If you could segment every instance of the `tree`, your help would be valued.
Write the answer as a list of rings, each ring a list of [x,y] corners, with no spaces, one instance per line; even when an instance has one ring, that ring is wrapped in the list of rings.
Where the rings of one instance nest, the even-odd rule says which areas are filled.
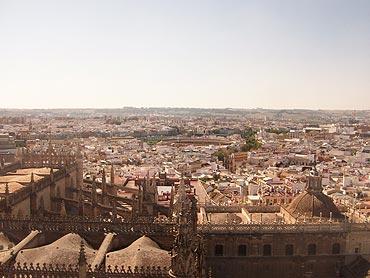
[[[256,139],[256,130],[255,132],[252,128],[248,128],[242,133],[242,137],[245,138],[245,144],[241,147],[241,151],[246,152],[253,150],[255,150],[261,147],[261,143]]]
[[[220,149],[213,154],[215,156],[216,156],[219,161],[225,162],[225,159],[228,154],[227,155],[227,150],[223,149]]]

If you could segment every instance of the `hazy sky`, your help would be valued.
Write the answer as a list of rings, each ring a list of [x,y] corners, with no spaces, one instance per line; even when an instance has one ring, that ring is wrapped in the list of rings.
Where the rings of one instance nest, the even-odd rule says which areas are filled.
[[[208,0],[167,0],[130,1],[118,0],[23,0],[0,0],[0,107],[32,108],[79,107],[167,106],[184,107],[293,108],[370,109],[370,0],[277,0],[273,1],[255,0]]]

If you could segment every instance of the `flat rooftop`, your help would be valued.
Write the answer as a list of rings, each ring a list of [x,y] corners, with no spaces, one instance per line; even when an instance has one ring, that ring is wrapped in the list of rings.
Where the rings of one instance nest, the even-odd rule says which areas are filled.
[[[28,185],[31,181],[31,176],[33,172],[34,176],[34,181],[36,182],[40,180],[44,177],[49,175],[50,173],[51,168],[45,167],[41,168],[35,168],[17,169],[17,170],[13,172],[9,172],[4,175],[0,175],[0,194],[5,193],[6,183],[8,183],[9,191],[10,193],[14,193],[14,192],[19,190],[23,187]],[[56,171],[56,169],[53,170]]]

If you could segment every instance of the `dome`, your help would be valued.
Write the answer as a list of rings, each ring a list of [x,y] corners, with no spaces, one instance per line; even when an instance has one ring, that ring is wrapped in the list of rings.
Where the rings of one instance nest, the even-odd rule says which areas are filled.
[[[121,265],[135,267],[135,266],[142,267],[155,266],[168,267],[170,266],[171,258],[169,252],[160,248],[157,243],[150,239],[149,237],[143,236],[124,249],[109,253],[106,256],[106,266],[110,266]]]
[[[85,247],[85,253],[88,264],[91,264],[95,256],[95,250],[88,245],[85,240],[81,238],[78,234],[74,234],[70,233],[57,240],[51,244],[35,248],[27,249],[21,251],[17,254],[16,258],[16,262],[22,263],[34,263],[32,264],[40,263],[41,265],[44,263],[49,264],[70,265],[76,265],[78,262],[80,250],[81,239],[84,243]]]
[[[297,196],[287,208],[287,210],[292,216],[296,218],[300,216],[311,217],[317,217],[330,218],[330,214],[333,219],[339,219],[344,217],[339,210],[333,202],[331,198],[321,192],[311,192],[305,191],[305,192]]]

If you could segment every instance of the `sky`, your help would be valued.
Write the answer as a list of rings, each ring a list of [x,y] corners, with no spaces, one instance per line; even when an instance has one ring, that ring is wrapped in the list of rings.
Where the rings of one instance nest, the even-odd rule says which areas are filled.
[[[370,109],[370,0],[360,0],[183,0],[103,0],[0,0],[0,108],[118,108],[127,106],[144,107],[263,108],[287,109],[292,108],[327,109]]]

